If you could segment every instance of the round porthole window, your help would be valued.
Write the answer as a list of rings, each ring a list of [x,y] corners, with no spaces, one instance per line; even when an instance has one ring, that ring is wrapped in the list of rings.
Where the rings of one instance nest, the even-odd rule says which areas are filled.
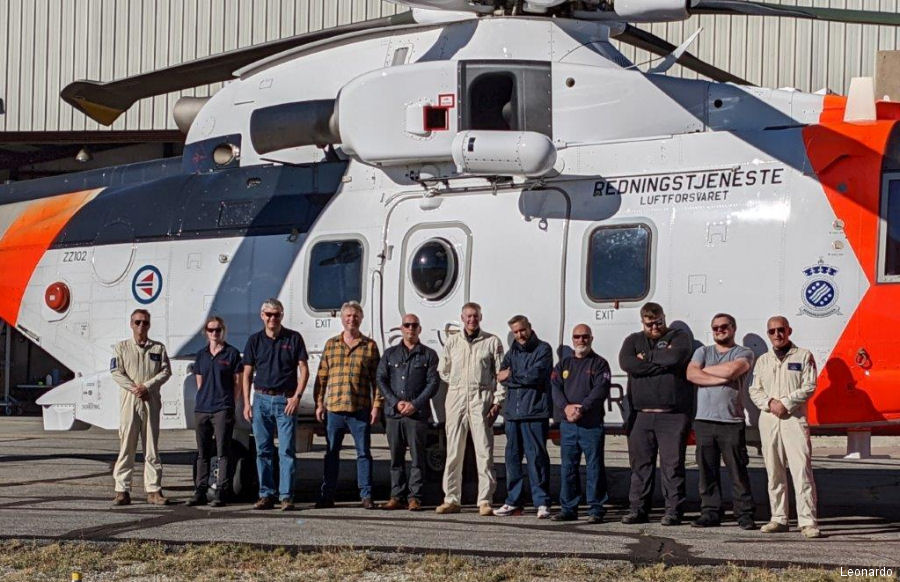
[[[417,293],[422,297],[432,301],[439,300],[447,296],[453,288],[456,281],[458,261],[454,249],[448,241],[441,239],[432,239],[421,245],[414,253],[410,267],[410,276]]]

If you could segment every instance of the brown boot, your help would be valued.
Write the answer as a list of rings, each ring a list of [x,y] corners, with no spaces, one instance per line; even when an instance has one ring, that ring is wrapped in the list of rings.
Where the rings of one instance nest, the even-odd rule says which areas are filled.
[[[129,492],[116,492],[113,502],[113,506],[123,506],[131,504],[131,500]]]
[[[406,508],[406,504],[397,498],[392,497],[389,501],[381,505],[380,508],[386,510],[397,510]]]
[[[254,509],[261,510],[270,510],[274,508],[274,499],[271,497],[260,497],[254,505]]]
[[[147,494],[147,501],[149,504],[158,505],[162,506],[170,504],[170,500],[165,497],[164,496],[161,490],[157,491],[151,492]]]
[[[409,511],[420,511],[422,508],[421,504],[419,500],[415,498],[410,498],[408,501],[407,507]]]

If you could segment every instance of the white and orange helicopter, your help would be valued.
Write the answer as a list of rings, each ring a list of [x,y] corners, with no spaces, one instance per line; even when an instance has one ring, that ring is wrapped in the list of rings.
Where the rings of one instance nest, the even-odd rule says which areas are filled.
[[[183,98],[173,111],[187,136],[183,157],[0,186],[0,315],[77,375],[40,398],[46,430],[118,427],[118,389],[107,372],[113,344],[127,333],[127,314],[141,306],[153,313],[152,336],[168,344],[175,375],[163,388],[162,428],[190,428],[196,387],[190,370],[206,316],[217,313],[228,321],[229,341],[241,349],[247,336],[260,328],[259,304],[274,295],[286,304],[286,325],[304,334],[314,371],[324,343],[341,329],[337,309],[347,300],[359,300],[365,308],[364,330],[383,347],[397,341],[401,314],[415,312],[423,323],[423,341],[435,348],[459,327],[460,305],[469,300],[483,304],[485,329],[502,333],[511,314],[525,313],[541,338],[561,347],[575,323],[590,322],[596,350],[614,363],[623,338],[639,326],[639,305],[654,300],[707,344],[710,317],[721,310],[736,315],[740,340],[761,352],[766,318],[779,313],[791,318],[797,343],[812,350],[820,364],[819,386],[810,406],[811,424],[821,430],[900,433],[900,340],[894,327],[900,288],[900,104],[876,100],[869,81],[855,82],[847,97],[755,87],[688,54],[689,39],[678,48],[632,24],[681,20],[703,13],[764,15],[900,25],[900,14],[710,0],[415,0],[398,16],[318,31],[108,83],[74,82],[61,93],[66,102],[107,125],[139,99],[224,80],[224,86],[209,99]],[[611,38],[661,55],[648,69],[627,61]],[[685,79],[664,75],[676,62],[712,80]],[[312,422],[311,390],[307,390],[298,422]],[[607,418],[612,427],[622,422],[613,400]],[[441,419],[440,398],[434,399],[434,418]]]

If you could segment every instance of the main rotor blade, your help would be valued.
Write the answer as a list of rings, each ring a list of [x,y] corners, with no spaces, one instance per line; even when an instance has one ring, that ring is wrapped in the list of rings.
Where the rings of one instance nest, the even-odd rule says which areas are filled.
[[[101,124],[110,125],[139,99],[223,81],[230,79],[234,71],[242,67],[285,50],[350,33],[399,25],[414,24],[412,13],[408,11],[399,14],[306,33],[287,38],[243,48],[119,80],[103,83],[84,80],[71,83],[62,90],[61,97],[69,104]]]
[[[618,34],[614,38],[628,44],[664,57],[675,51],[677,47],[663,39],[653,34],[628,24],[622,33]],[[686,68],[716,81],[723,82],[730,82],[743,85],[752,85],[752,83],[699,59],[686,51],[676,62]]]
[[[804,6],[780,5],[744,0],[692,0],[689,10],[692,14],[746,15],[789,17],[847,23],[900,26],[900,14],[894,13],[847,9],[835,8],[825,8]]]

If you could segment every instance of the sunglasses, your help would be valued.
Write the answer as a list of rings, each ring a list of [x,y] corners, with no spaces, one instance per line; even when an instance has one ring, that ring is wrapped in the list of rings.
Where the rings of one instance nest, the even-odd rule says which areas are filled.
[[[132,325],[137,326],[147,326],[151,325],[149,320],[145,320],[141,319],[143,320],[134,320],[132,321]]]
[[[207,327],[206,330],[207,333],[214,333],[212,334],[221,333],[224,329],[220,327]]]
[[[592,338],[591,334],[573,334],[572,336],[573,340],[588,340],[592,339]]]
[[[650,328],[660,328],[665,326],[665,320],[663,319],[652,321],[643,323],[645,327]]]
[[[279,319],[282,317],[283,313],[279,312],[263,312],[263,315],[267,318],[272,318]]]
[[[771,328],[767,329],[767,331],[768,335],[773,336],[777,334],[784,334],[788,331],[786,327],[774,327],[776,328]]]
[[[725,325],[712,326],[711,328],[713,332],[724,332],[729,330],[730,328],[730,324],[723,324]]]
[[[414,329],[420,326],[418,322],[402,322],[402,327],[409,329]]]

